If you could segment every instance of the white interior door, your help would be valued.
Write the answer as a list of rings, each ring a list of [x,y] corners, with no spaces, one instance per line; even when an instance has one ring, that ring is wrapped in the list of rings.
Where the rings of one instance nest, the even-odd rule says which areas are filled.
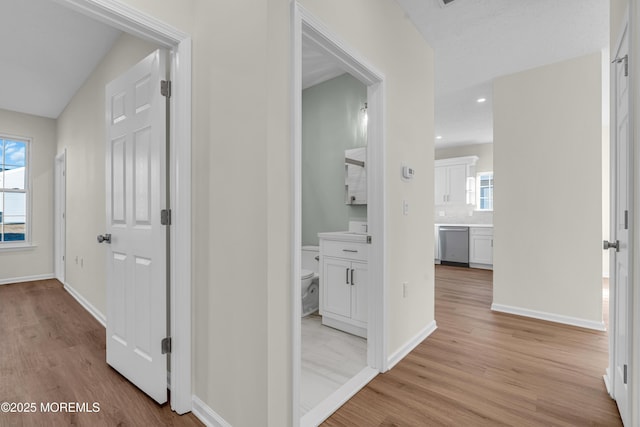
[[[54,184],[55,188],[54,233],[55,246],[54,253],[55,258],[54,262],[55,276],[61,283],[65,283],[66,240],[66,151],[56,157],[55,162],[55,171]]]
[[[629,130],[629,104],[628,51],[628,40],[627,29],[625,29],[617,50],[612,70],[614,123],[615,128],[611,146],[611,157],[612,161],[611,176],[612,187],[611,196],[611,231],[610,239],[617,243],[611,253],[611,264],[613,268],[610,275],[610,331],[611,337],[610,358],[613,362],[612,367],[613,396],[616,401],[624,424],[629,425],[630,416],[629,389],[630,373],[629,369],[630,353],[630,312],[631,297],[629,285],[630,248],[629,244],[630,226],[629,222],[632,217],[630,201],[630,188],[632,176]]]
[[[161,80],[166,79],[167,53],[161,50],[157,50],[106,86],[107,135],[106,192],[107,235],[102,236],[107,248],[107,363],[118,371],[159,403],[167,402],[167,357],[161,349],[161,342],[167,335],[167,239],[166,226],[161,224],[161,210],[166,208],[166,99],[160,93]]]

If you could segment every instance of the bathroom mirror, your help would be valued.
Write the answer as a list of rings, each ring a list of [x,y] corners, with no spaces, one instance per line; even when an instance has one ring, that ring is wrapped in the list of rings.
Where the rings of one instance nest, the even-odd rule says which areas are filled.
[[[348,205],[367,205],[367,189],[366,166],[366,147],[345,150],[345,203]]]

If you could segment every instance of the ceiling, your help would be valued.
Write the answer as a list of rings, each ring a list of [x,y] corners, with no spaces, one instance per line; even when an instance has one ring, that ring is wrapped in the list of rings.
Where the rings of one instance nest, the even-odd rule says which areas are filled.
[[[438,0],[396,0],[426,40],[435,49],[435,111],[435,133],[443,138],[435,141],[437,148],[449,146],[492,142],[492,80],[497,77],[599,51],[609,47],[609,1],[599,0],[456,0],[443,8]],[[475,102],[479,98],[487,98],[485,103]]]
[[[318,49],[304,37],[302,39],[302,90],[336,77],[345,73],[345,71],[336,59]]]
[[[444,138],[435,141],[437,147],[475,143],[492,142],[492,81],[496,77],[597,51],[608,46],[609,1],[600,0],[456,0],[442,8],[438,0],[396,0],[436,52],[436,134]],[[57,118],[73,96],[120,35],[119,31],[66,8],[51,0],[1,0],[0,5],[0,46],[3,56],[3,64],[0,68],[0,108],[52,118]],[[308,87],[344,73],[338,64],[307,46],[303,51],[303,87]],[[475,103],[481,96],[488,100],[482,104]]]
[[[62,6],[51,0],[1,0],[0,5],[0,50],[2,54],[2,64],[0,71],[0,108],[44,117],[57,118],[100,61],[109,50],[121,32]]]

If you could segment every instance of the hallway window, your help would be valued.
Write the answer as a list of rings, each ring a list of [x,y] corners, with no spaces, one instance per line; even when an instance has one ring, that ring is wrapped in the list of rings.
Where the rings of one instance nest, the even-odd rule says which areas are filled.
[[[477,206],[477,210],[493,211],[493,172],[484,172],[479,174],[477,179],[478,187],[477,193],[478,197]]]
[[[27,166],[29,140],[0,136],[0,244],[23,243],[27,241],[28,217],[28,185],[27,181],[28,177]]]

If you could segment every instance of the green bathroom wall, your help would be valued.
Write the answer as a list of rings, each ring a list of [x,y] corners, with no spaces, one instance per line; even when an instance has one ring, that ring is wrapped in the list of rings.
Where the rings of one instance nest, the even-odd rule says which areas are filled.
[[[353,219],[367,219],[367,206],[351,206],[345,204],[344,153],[346,149],[366,146],[366,137],[362,124],[363,114],[362,109],[366,101],[367,87],[349,74],[345,74],[302,91],[302,245],[318,245],[318,232],[343,231],[348,230],[348,220]]]

